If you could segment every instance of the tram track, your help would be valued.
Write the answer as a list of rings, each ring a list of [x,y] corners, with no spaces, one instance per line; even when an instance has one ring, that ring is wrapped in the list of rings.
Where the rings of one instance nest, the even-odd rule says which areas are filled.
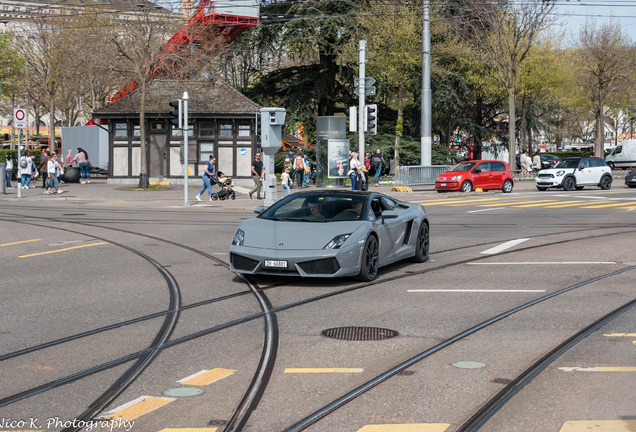
[[[361,284],[277,307],[271,307],[266,297],[261,305],[265,309],[261,312],[238,319],[175,339],[161,344],[159,350],[174,346],[206,335],[250,321],[261,318],[273,320],[271,324],[275,327],[276,313],[334,296],[371,286],[427,273],[488,258],[484,256],[461,260],[421,270],[379,279],[370,283]],[[237,431],[242,429],[251,411],[255,409],[269,379],[268,372],[264,369],[269,368],[269,375],[275,358],[278,336],[271,334],[266,337],[259,367],[250,386],[228,426],[225,431]],[[117,231],[149,238],[189,250],[214,261],[228,268],[227,263],[207,253],[183,244],[158,237],[124,230],[87,223],[78,223],[90,227]],[[149,355],[153,350],[149,348],[128,355],[88,370],[91,374],[101,370]],[[168,313],[164,311],[76,335],[75,339],[99,332],[105,331],[145,320],[159,317]],[[501,253],[498,255],[509,254],[544,247],[578,241],[595,237],[587,235],[583,238],[569,239],[521,248]],[[72,336],[35,347],[0,356],[0,361],[70,340]],[[250,290],[226,296],[207,300],[190,305],[182,305],[180,311],[248,294]],[[247,277],[245,282],[251,285],[254,291],[262,292],[264,290],[289,285],[284,283],[261,288]],[[589,232],[588,228],[582,230],[571,230],[537,236],[542,237],[582,231]],[[492,241],[465,247],[461,249],[487,246],[501,241]],[[89,235],[81,232],[47,225],[46,228],[53,228],[84,235]],[[599,235],[597,237],[605,237],[613,235],[625,235],[626,231]],[[433,255],[452,251],[458,248],[437,251]],[[87,375],[73,377],[73,381]],[[621,271],[627,271],[634,268],[628,268]],[[609,274],[602,277],[608,277],[613,274]],[[38,393],[47,390],[43,388]]]

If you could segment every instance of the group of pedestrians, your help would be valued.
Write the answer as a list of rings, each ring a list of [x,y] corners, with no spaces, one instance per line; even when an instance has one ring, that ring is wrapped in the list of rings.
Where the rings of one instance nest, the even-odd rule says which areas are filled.
[[[46,189],[45,194],[50,194],[53,187],[58,194],[64,192],[59,185],[64,169],[58,161],[58,155],[45,149],[41,154],[39,162],[39,171],[35,161],[35,156],[29,155],[28,150],[20,150],[18,159],[14,160],[12,154],[8,153],[6,157],[6,175],[5,184],[6,188],[12,188],[11,181],[13,175],[13,171],[17,169],[18,188],[25,189],[35,188],[36,179],[41,177],[42,181],[42,188]],[[79,147],[74,158],[70,149],[66,157],[66,168],[71,167],[76,162],[78,162],[81,178],[81,184],[90,183],[90,164],[87,152]]]
[[[379,181],[383,168],[387,166],[384,158],[381,153],[381,149],[376,149],[376,151],[371,158],[368,153],[365,154],[364,167],[359,163],[359,153],[355,151],[351,153],[349,161],[349,170],[348,174],[351,180],[352,186],[352,190],[366,190],[368,186],[368,179],[367,175],[372,167],[374,170],[374,183],[377,188],[379,185]]]
[[[530,157],[528,151],[523,151],[519,156],[519,163],[521,171],[521,176],[526,176],[537,172],[542,169],[541,159],[539,153],[535,153],[533,157]]]

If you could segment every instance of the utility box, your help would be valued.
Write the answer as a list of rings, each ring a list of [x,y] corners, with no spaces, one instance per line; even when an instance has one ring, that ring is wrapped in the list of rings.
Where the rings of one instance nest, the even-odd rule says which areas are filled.
[[[109,166],[109,134],[107,130],[98,126],[90,125],[92,126],[66,127],[61,128],[62,150],[60,157],[60,162],[65,162],[66,153],[70,150],[73,157],[76,155],[78,147],[83,149],[88,153],[89,159],[93,167],[101,168],[107,171]]]
[[[285,121],[286,109],[276,107],[272,108],[260,108],[261,118],[261,147],[263,155],[263,163],[265,170],[265,177],[263,180],[263,189],[265,193],[265,198],[264,203],[266,208],[272,205],[277,199],[276,185],[277,181],[274,170],[274,157],[282,145],[282,127]]]

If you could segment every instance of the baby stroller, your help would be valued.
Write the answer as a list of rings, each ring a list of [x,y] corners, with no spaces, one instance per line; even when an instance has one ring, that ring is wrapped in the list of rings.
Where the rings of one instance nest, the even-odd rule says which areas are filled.
[[[212,200],[221,200],[230,199],[235,200],[235,193],[232,187],[234,183],[230,177],[225,177],[222,172],[219,172],[217,177],[216,182],[221,188],[220,192],[216,192],[211,195]]]

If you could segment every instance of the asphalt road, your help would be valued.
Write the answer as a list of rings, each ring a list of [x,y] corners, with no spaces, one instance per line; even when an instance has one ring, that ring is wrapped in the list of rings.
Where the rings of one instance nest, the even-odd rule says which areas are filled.
[[[0,430],[76,430],[72,421],[83,417],[116,421],[91,430],[167,431],[171,428],[204,431],[240,430],[270,432],[289,430],[332,431],[457,431],[476,411],[550,351],[597,320],[634,300],[636,261],[632,248],[636,229],[636,192],[616,181],[610,192],[591,188],[573,192],[533,190],[532,184],[517,184],[513,193],[440,194],[424,189],[406,193],[384,191],[395,197],[424,204],[431,223],[431,256],[426,264],[400,263],[382,269],[376,283],[362,285],[356,281],[259,277],[247,282],[228,271],[228,246],[239,222],[252,216],[257,203],[240,191],[236,201],[184,203],[182,188],[144,192],[97,182],[90,185],[69,185],[67,194],[45,198],[39,189],[24,191],[24,198],[0,197],[0,256],[3,261],[0,345]],[[634,430],[633,388],[636,383],[636,311],[631,309],[591,332],[551,362],[480,428],[485,431],[581,431],[596,425],[597,430]],[[392,330],[399,334],[389,339],[364,341],[335,340],[320,333],[336,327],[369,327]],[[480,330],[476,326],[489,320],[497,321]],[[263,361],[272,366],[259,375]]]

